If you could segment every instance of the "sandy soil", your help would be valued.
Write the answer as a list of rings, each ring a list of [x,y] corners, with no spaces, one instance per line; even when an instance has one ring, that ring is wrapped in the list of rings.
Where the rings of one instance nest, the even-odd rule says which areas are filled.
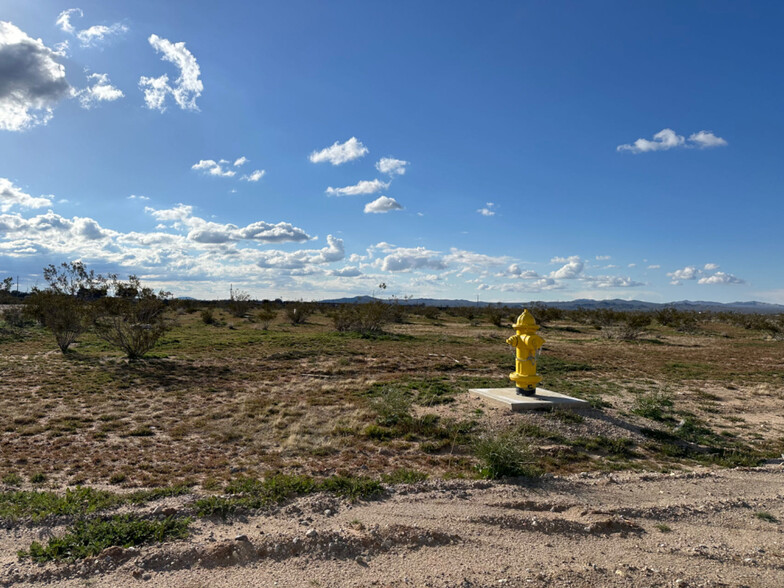
[[[549,476],[534,485],[463,481],[437,481],[393,488],[383,499],[353,505],[325,495],[308,496],[272,512],[228,521],[197,520],[187,541],[127,550],[112,548],[82,563],[37,565],[17,561],[14,551],[61,529],[57,527],[18,526],[0,531],[0,586],[181,586],[186,587],[301,586],[784,586],[784,466],[780,460],[759,468],[681,473],[584,473],[565,477]],[[187,496],[145,506],[144,512],[187,511]]]

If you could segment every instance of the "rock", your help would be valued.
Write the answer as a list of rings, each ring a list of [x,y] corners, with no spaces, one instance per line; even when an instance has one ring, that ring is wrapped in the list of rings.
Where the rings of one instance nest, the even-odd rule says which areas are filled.
[[[328,517],[332,515],[333,513],[330,509],[326,509],[323,514]]]
[[[306,533],[306,537],[311,538],[315,538],[318,534],[318,533],[315,528],[310,528]]]
[[[248,542],[249,540],[246,534],[240,534],[236,536],[234,540],[240,542]]]

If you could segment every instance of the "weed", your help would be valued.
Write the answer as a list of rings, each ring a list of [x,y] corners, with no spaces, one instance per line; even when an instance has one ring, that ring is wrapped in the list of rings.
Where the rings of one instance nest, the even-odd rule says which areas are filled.
[[[660,421],[670,420],[669,411],[673,406],[672,395],[666,391],[654,391],[647,394],[642,394],[637,397],[632,412],[638,415],[651,420]]]
[[[668,525],[664,523],[659,523],[654,526],[661,532],[664,533],[668,533],[672,532],[672,528]]]
[[[31,483],[38,485],[45,483],[47,481],[47,477],[44,473],[40,472],[31,475],[29,479]]]
[[[396,470],[389,474],[382,475],[382,482],[389,484],[414,484],[425,480],[428,478],[428,474],[419,471],[402,468]]]
[[[36,562],[44,562],[54,560],[73,560],[97,555],[107,547],[114,546],[129,547],[187,537],[190,518],[168,518],[158,521],[143,520],[133,515],[119,515],[106,520],[78,520],[64,536],[50,538],[46,546],[34,541],[27,551],[19,551],[19,558],[29,558]]]
[[[42,492],[14,491],[0,494],[0,519],[8,519],[13,520],[29,516],[34,522],[53,515],[84,515],[116,506],[123,500],[115,494],[108,492],[85,487],[78,487],[73,490],[67,489],[64,495],[59,495],[52,492]]]
[[[539,476],[542,472],[528,446],[519,438],[508,433],[487,435],[479,439],[474,446],[474,453],[481,463],[477,468],[480,476],[487,479],[497,479],[503,477],[526,477],[530,478]]]
[[[5,485],[12,486],[19,486],[22,484],[23,480],[21,476],[15,473],[10,473],[3,476],[2,481]]]
[[[758,511],[754,513],[756,517],[761,520],[772,523],[779,523],[778,518],[772,514],[766,511]]]

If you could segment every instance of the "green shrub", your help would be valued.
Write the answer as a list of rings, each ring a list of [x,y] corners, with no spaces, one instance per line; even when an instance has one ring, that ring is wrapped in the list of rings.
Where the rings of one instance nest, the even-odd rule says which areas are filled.
[[[215,324],[216,321],[213,310],[209,308],[201,310],[200,315],[201,319],[204,324],[211,325]]]
[[[342,304],[332,314],[333,322],[337,331],[342,332],[350,331],[365,334],[372,334],[381,333],[385,324],[393,320],[393,306],[377,301],[365,304]]]
[[[654,391],[650,393],[637,396],[632,412],[640,416],[653,420],[661,421],[670,420],[669,411],[673,406],[672,395],[665,391]]]
[[[161,542],[172,539],[182,539],[187,537],[190,519],[168,517],[160,522],[141,519],[132,514],[114,516],[107,520],[81,520],[76,522],[64,536],[50,538],[46,546],[34,541],[27,551],[19,551],[19,558],[29,558],[36,562],[44,562],[54,560],[73,560],[97,555],[107,547],[116,546],[127,548],[139,545]]]
[[[539,476],[543,473],[542,468],[537,465],[537,461],[530,449],[520,438],[508,433],[486,435],[476,441],[474,447],[474,454],[480,461],[478,468],[479,476],[488,479],[497,479],[503,477],[526,477],[531,478]]]
[[[72,295],[47,290],[43,291],[35,291],[25,299],[25,316],[34,319],[52,332],[61,351],[66,354],[67,350],[89,326],[91,316],[89,303],[79,299]]]
[[[141,286],[139,279],[135,276],[130,276],[127,283],[114,281],[115,296],[98,301],[94,321],[94,326],[97,336],[112,345],[120,348],[130,360],[142,357],[155,346],[163,335],[171,326],[170,322],[165,318],[166,300],[171,294],[163,291],[156,293],[152,289]]]

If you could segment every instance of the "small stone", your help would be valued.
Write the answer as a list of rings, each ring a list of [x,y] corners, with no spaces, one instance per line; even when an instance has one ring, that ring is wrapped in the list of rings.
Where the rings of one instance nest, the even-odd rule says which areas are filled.
[[[329,517],[330,516],[334,513],[329,509],[327,509],[324,511],[324,515]]]
[[[688,586],[688,582],[685,579],[679,578],[675,580],[674,585],[675,586],[680,588],[684,588]]]
[[[306,537],[311,538],[315,538],[318,534],[316,530],[317,529],[311,528],[306,532]]]
[[[151,579],[151,575],[148,573],[146,573],[142,575],[142,580],[147,581],[148,581]]]
[[[240,534],[235,537],[235,541],[241,542],[245,542],[249,541],[248,536],[244,534]]]

